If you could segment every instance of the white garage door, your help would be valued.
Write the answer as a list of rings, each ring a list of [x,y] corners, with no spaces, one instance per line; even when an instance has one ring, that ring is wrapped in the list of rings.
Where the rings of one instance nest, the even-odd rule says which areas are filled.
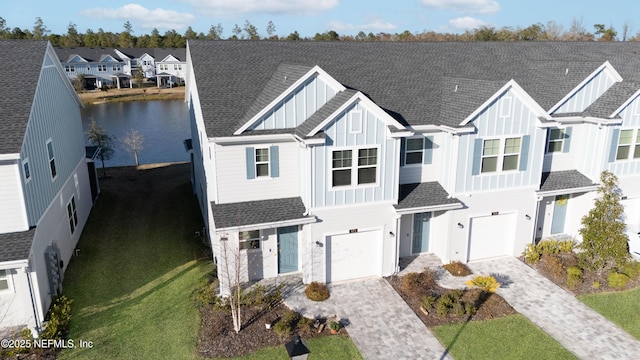
[[[327,236],[327,282],[332,282],[344,280],[361,278],[371,276],[381,276],[381,262],[382,258],[381,251],[381,231],[370,231]]]
[[[516,214],[505,214],[499,215],[471,218],[471,224],[469,246],[469,254],[468,259],[469,261],[489,258],[508,255],[512,255],[515,232]]]

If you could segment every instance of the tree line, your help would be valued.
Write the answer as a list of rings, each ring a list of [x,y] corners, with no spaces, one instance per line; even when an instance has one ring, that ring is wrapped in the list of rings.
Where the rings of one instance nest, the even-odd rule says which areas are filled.
[[[269,21],[265,28],[265,33],[261,33],[248,19],[242,26],[235,24],[228,36],[220,23],[210,26],[208,33],[196,32],[189,26],[182,35],[173,29],[161,34],[157,28],[152,29],[151,34],[134,35],[133,25],[128,20],[123,26],[123,31],[116,33],[99,28],[97,32],[87,28],[85,33],[79,32],[75,23],[69,23],[66,34],[53,34],[46,26],[41,18],[37,16],[32,29],[8,28],[6,20],[0,17],[0,39],[12,39],[49,40],[53,46],[68,47],[166,48],[177,48],[186,47],[187,40],[195,39],[218,40],[228,39],[233,40],[326,41],[640,41],[640,32],[631,37],[630,27],[626,22],[619,33],[614,27],[595,23],[590,31],[580,19],[574,19],[566,32],[561,25],[553,21],[533,24],[525,28],[517,27],[507,27],[497,28],[489,26],[483,26],[460,33],[453,33],[426,31],[413,33],[408,30],[398,33],[379,32],[375,33],[361,31],[355,35],[342,35],[333,30],[315,34],[311,37],[303,37],[296,30],[285,36],[277,35],[274,22]]]

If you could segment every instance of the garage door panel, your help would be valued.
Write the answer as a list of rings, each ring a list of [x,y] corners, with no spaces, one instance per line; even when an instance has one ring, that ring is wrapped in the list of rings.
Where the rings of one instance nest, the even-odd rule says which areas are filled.
[[[515,233],[516,214],[498,215],[472,218],[471,223],[468,260],[470,261],[502,256],[512,255],[512,252]]]
[[[354,279],[376,275],[380,275],[380,267],[381,257],[380,253],[381,241],[381,231],[368,231],[366,232],[332,235],[327,238],[327,282],[332,282],[344,280]]]

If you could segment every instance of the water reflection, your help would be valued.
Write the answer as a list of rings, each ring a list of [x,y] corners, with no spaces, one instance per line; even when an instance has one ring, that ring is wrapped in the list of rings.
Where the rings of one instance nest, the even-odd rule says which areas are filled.
[[[182,100],[171,100],[169,101],[142,101],[88,105],[82,110],[83,127],[86,133],[93,119],[101,126],[114,138],[113,146],[115,151],[111,159],[105,161],[105,166],[124,166],[135,165],[134,155],[127,151],[122,142],[128,132],[133,128],[143,134],[144,138],[143,150],[139,154],[140,164],[145,164],[165,162],[177,162],[188,161],[189,157],[184,148],[183,140],[190,137],[190,131],[187,106]]]

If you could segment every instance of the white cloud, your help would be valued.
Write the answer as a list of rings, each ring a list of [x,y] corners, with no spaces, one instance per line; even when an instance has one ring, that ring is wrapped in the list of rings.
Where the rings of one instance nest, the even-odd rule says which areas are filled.
[[[231,15],[255,13],[288,14],[298,15],[301,14],[311,14],[333,9],[338,5],[339,0],[264,0],[260,1],[254,0],[183,0],[203,12],[218,16],[223,15]]]
[[[182,13],[172,10],[158,9],[148,9],[141,5],[131,3],[118,8],[97,8],[82,10],[80,13],[81,15],[95,19],[101,19],[120,20],[124,22],[129,21],[135,26],[145,29],[150,29],[154,28],[163,29],[180,29],[185,28],[195,20],[195,16],[189,13]]]
[[[495,0],[421,0],[422,4],[426,6],[444,10],[453,10],[462,13],[476,13],[485,14],[494,13],[500,10],[500,4]]]
[[[449,21],[449,25],[454,28],[460,30],[469,30],[481,27],[481,26],[488,25],[484,21],[466,16],[468,17],[461,17],[453,19]]]
[[[347,23],[340,21],[332,21],[328,23],[328,29],[340,32],[368,31],[385,31],[397,29],[395,25],[384,20],[379,18],[367,18],[364,23],[357,25],[358,24]]]

